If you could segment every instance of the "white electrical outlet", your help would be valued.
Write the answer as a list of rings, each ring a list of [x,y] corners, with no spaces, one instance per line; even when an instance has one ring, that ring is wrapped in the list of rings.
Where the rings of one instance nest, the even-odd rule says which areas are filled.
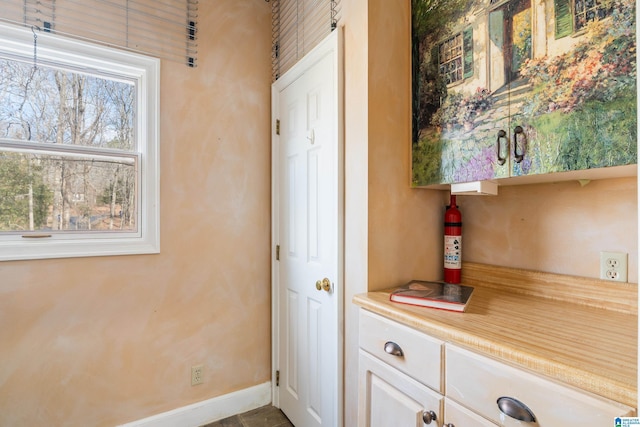
[[[606,252],[602,251],[600,255],[600,279],[623,282],[627,282],[627,270],[628,254],[619,252]]]
[[[202,365],[191,366],[191,384],[192,386],[196,385],[201,384],[204,382],[203,374],[204,366]]]

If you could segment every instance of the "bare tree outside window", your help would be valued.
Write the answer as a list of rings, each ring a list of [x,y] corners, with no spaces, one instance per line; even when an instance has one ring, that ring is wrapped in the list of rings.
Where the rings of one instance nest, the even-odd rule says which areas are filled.
[[[136,87],[133,82],[85,73],[69,69],[0,58],[0,233],[32,231],[65,232],[80,230],[103,231],[137,231],[137,169],[139,165],[135,138],[136,102]]]
[[[40,32],[0,23],[0,261],[76,257],[151,254],[160,252],[160,163],[159,159],[160,59],[68,38],[44,31]]]

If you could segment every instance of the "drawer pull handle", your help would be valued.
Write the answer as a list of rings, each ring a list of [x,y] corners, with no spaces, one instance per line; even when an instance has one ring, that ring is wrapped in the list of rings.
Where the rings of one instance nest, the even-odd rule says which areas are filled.
[[[501,412],[506,415],[517,420],[528,422],[535,422],[536,418],[532,412],[525,404],[521,402],[516,399],[509,397],[500,397],[497,401],[498,406]]]
[[[521,163],[525,157],[525,153],[527,144],[527,137],[525,133],[524,134],[524,129],[520,126],[516,126],[514,130],[514,158],[516,163]],[[522,137],[518,137],[519,134]],[[518,150],[520,146],[520,151]]]
[[[507,133],[503,130],[499,130],[497,138],[496,146],[497,150],[497,163],[502,166],[506,163],[506,157],[502,157],[503,148],[502,150],[503,145],[507,146],[508,148],[508,144]]]
[[[394,356],[403,357],[404,354],[401,348],[397,343],[390,341],[389,341],[385,343],[384,350],[387,353]]]
[[[431,424],[432,421],[436,421],[437,419],[436,413],[434,411],[430,411],[424,410],[422,416],[424,424]]]

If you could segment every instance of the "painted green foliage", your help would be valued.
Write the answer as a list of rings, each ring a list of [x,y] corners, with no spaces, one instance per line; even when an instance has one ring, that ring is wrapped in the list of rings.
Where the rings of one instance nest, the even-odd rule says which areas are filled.
[[[504,80],[504,85],[496,84],[497,77],[488,77],[484,81],[465,72],[463,80],[447,85],[439,73],[437,47],[450,33],[454,23],[463,23],[463,32],[473,27],[473,22],[460,18],[455,12],[438,14],[434,8],[425,13],[424,2],[414,0],[414,58],[413,184],[417,186],[439,183],[462,182],[508,176],[595,168],[636,163],[637,154],[636,109],[636,57],[635,4],[630,0],[617,0],[601,5],[596,19],[583,24],[570,48],[559,49],[558,39],[566,37],[566,22],[561,35],[551,33],[546,55],[533,53],[530,1],[516,0],[488,14],[489,41],[477,40],[473,43],[474,49],[487,49],[484,56],[493,60],[490,49],[504,49],[504,68],[490,71]],[[497,164],[496,145],[496,129],[513,129],[516,125],[523,126],[527,139],[526,155],[523,163],[507,162],[506,168]],[[421,36],[419,21],[429,14],[438,15],[424,21],[440,26],[430,34]],[[468,57],[469,42],[464,40],[464,62]],[[477,10],[477,5],[466,4],[464,10]],[[474,61],[483,56],[475,52]],[[546,2],[548,9],[555,2]]]

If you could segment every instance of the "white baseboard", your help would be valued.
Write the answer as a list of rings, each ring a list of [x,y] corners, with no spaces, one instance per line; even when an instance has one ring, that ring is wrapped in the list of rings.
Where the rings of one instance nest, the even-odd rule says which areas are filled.
[[[196,427],[234,415],[270,404],[272,400],[271,393],[271,381],[265,383],[183,407],[119,426],[120,427]]]

